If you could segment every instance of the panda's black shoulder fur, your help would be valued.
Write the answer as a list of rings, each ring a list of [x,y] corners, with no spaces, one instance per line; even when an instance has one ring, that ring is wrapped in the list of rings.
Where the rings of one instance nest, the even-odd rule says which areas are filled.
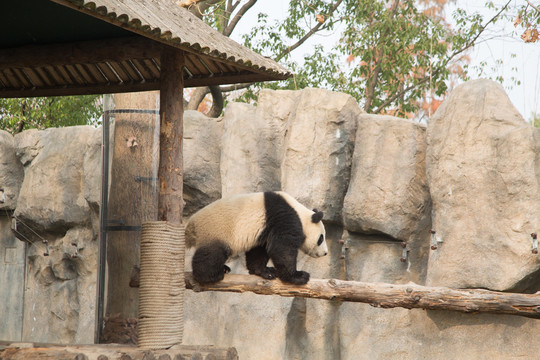
[[[279,193],[273,192],[264,192],[264,197],[265,215],[266,221],[264,229],[258,239],[257,243],[269,248],[279,245],[274,242],[285,242],[297,248],[301,246],[304,240],[304,234],[299,216],[296,211]]]

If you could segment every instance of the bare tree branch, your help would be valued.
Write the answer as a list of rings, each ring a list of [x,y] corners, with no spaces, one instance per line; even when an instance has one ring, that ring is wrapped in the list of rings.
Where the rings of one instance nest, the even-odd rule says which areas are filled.
[[[373,112],[373,114],[377,114],[381,112],[384,108],[390,104],[395,100],[405,95],[406,93],[422,84],[427,82],[430,80],[430,76],[426,76],[416,83],[404,89],[397,93],[396,93],[390,97]],[[433,74],[437,74],[441,70],[436,70]]]
[[[294,44],[289,47],[282,53],[278,55],[275,59],[276,63],[278,61],[301,45],[310,37],[318,31],[322,30],[323,29],[319,29],[322,27],[323,23],[317,22],[317,24],[303,37]],[[330,17],[333,13],[339,6],[342,2],[342,0],[338,0],[332,7],[326,17]]]
[[[224,101],[223,94],[218,85],[212,85],[214,86],[210,86],[210,92],[212,95],[212,106],[211,108],[206,115],[207,116],[212,118],[216,118],[220,116],[223,110],[224,105]]]
[[[223,96],[222,91],[218,85],[212,85],[214,86],[199,87],[194,90],[191,95],[190,100],[187,105],[183,106],[185,110],[198,110],[199,105],[203,100],[207,94],[212,93],[212,106],[206,115],[206,116],[214,118],[219,117],[223,109],[224,104],[224,100]]]
[[[191,12],[199,18],[202,19],[203,16],[205,11],[210,7],[214,5],[223,1],[225,0],[183,0],[180,4],[180,6],[185,7]],[[184,2],[187,5],[183,5]]]
[[[540,12],[540,8],[539,8],[534,5],[528,0],[526,0],[529,5],[537,11]]]
[[[240,8],[240,10],[236,13],[234,17],[225,28],[223,31],[223,35],[224,35],[228,37],[233,31],[235,27],[239,21],[243,16],[257,1],[258,0],[250,0]]]
[[[208,86],[204,87],[197,87],[191,94],[190,99],[187,105],[186,107],[185,105],[185,110],[198,110],[199,105],[207,94],[211,92]]]
[[[255,83],[238,83],[240,84],[236,84],[225,86],[221,86],[221,91],[225,93],[237,90],[240,90],[245,89],[254,84]]]

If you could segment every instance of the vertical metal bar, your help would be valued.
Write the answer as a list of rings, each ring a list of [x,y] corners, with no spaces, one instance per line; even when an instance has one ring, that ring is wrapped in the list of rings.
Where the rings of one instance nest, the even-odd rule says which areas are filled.
[[[109,128],[110,124],[108,111],[104,111],[103,119],[102,157],[102,183],[101,196],[100,219],[99,253],[98,260],[97,296],[96,323],[94,339],[94,343],[99,343],[101,336],[101,332],[103,328],[104,311],[106,268],[106,242],[107,233],[106,228],[107,211],[109,175]]]

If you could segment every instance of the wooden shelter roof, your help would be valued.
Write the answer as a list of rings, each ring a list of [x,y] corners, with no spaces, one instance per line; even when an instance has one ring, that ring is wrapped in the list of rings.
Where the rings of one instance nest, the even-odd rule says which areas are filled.
[[[216,31],[172,0],[26,0],[5,2],[2,6],[3,19],[0,25],[0,97],[24,97],[141,91],[159,89],[161,48],[166,45],[181,49],[185,54],[184,87],[286,79],[292,75],[289,71],[272,60],[255,53]]]

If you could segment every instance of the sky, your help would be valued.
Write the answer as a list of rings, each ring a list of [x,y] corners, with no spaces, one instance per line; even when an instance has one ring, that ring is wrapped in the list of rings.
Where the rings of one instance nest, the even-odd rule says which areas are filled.
[[[532,113],[540,113],[540,42],[532,43],[524,43],[520,38],[513,25],[513,21],[500,21],[493,27],[484,40],[469,53],[470,58],[471,78],[487,77],[492,78],[502,76],[503,80],[502,84],[514,105],[526,120],[530,119]],[[270,24],[272,20],[286,17],[288,10],[288,0],[259,0],[253,7],[245,18],[241,20],[231,37],[242,44],[241,35],[250,31],[257,18],[255,14],[262,12],[269,15]],[[293,52],[293,59],[298,62],[302,61],[304,55],[317,43],[330,48],[339,40],[339,31],[327,36],[315,36]],[[447,19],[451,19],[451,14],[456,7],[463,8],[469,12],[479,12],[487,17],[491,13],[485,6],[485,0],[457,0],[455,4],[448,7],[446,11]],[[511,4],[516,6],[525,2],[525,0],[512,0]],[[495,5],[502,5],[501,0],[496,0]],[[487,66],[481,66],[482,62],[487,62]],[[477,73],[482,70],[482,74]]]

